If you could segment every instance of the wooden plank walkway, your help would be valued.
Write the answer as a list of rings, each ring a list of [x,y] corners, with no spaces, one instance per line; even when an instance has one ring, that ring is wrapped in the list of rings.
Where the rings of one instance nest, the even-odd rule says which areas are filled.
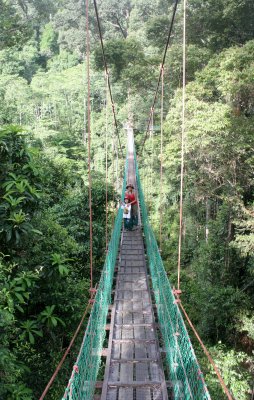
[[[159,349],[148,278],[141,227],[134,231],[123,231],[116,280],[114,303],[112,308],[110,332],[104,380],[102,389],[101,400],[164,400],[168,399],[166,383]],[[133,154],[129,153],[129,182],[135,183]]]

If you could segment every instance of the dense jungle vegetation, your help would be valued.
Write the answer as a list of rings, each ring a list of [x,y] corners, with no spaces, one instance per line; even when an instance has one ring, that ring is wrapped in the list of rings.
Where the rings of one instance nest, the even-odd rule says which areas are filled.
[[[87,99],[85,64],[85,6],[83,0],[0,0],[0,304],[0,399],[25,400],[38,399],[68,344],[86,306],[89,296],[89,224],[85,104]],[[253,0],[189,0],[187,11],[187,78],[184,213],[184,228],[182,266],[182,298],[195,325],[218,365],[235,399],[253,399],[254,289],[254,216],[253,201],[254,133],[254,5]],[[118,119],[121,126],[131,115],[134,124],[137,153],[141,146],[155,89],[173,4],[172,0],[106,0],[98,2]],[[176,283],[180,162],[182,55],[182,6],[180,2],[165,69],[163,211],[163,241],[162,256],[172,284]],[[90,23],[92,55],[91,59],[93,215],[95,278],[99,278],[105,255],[105,80],[97,27],[91,1]],[[155,109],[154,133],[146,141],[144,153],[138,159],[150,217],[155,233],[159,230],[160,113],[159,101]],[[123,160],[115,161],[117,150],[112,117],[108,111],[109,145],[109,197],[112,223],[121,186]],[[53,400],[61,398],[81,342],[80,337],[47,397]],[[193,338],[195,348],[213,399],[219,400],[224,398],[210,366]],[[120,139],[125,143],[125,132],[123,128]]]

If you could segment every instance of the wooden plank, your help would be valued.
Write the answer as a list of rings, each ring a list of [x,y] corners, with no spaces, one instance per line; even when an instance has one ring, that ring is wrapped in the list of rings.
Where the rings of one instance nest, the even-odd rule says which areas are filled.
[[[152,358],[144,357],[146,358],[139,358],[135,357],[134,359],[126,358],[126,359],[122,357],[121,359],[116,358],[118,359],[111,358],[111,364],[116,363],[133,363],[131,364],[140,363],[153,362],[157,362],[158,359],[156,357]],[[129,347],[133,349],[133,347],[134,347],[132,343],[129,343],[128,346]],[[127,345],[127,343],[125,342],[122,344]],[[142,345],[141,347],[143,347]]]
[[[118,272],[118,275],[121,275],[119,276],[124,275],[122,276],[129,275],[144,274],[145,276],[145,270],[142,272],[126,272],[128,271],[124,272]],[[135,280],[135,277],[134,278]]]
[[[126,328],[133,328],[135,326],[144,327],[148,327],[153,328],[157,326],[159,324],[151,323],[127,323],[119,324],[115,323],[114,326],[119,327],[117,326],[122,326]]]
[[[130,343],[143,343],[141,344],[147,343],[149,344],[157,342],[156,341],[156,339],[139,339],[133,338],[135,339],[113,339],[113,342],[120,343],[125,343],[123,342]]]
[[[151,315],[151,310],[147,310],[147,309],[145,310],[141,309],[137,311],[133,310],[118,310],[114,311],[118,314],[121,314],[132,313],[133,315],[138,314],[138,315],[140,314],[144,316],[144,318],[150,317]],[[135,320],[134,320],[134,322],[139,322]],[[152,320],[151,324],[153,322]]]
[[[128,388],[141,387],[156,387],[154,386],[160,387],[161,385],[161,381],[153,381],[149,380],[151,381],[142,381],[124,382],[125,381],[117,382],[113,382],[109,381],[108,384],[108,386],[117,387],[124,387]],[[125,400],[130,399],[126,397],[126,399]]]
[[[119,365],[112,365],[114,366],[110,366],[110,369],[108,379],[111,381],[117,381],[117,380],[119,376]],[[107,384],[106,399],[109,400],[117,400],[118,393],[118,389],[115,387],[110,388]],[[103,400],[103,398],[101,395],[101,400]]]
[[[149,381],[150,379],[149,375],[147,355],[145,350],[146,344],[139,342],[135,342],[135,359],[143,358],[146,359],[146,362],[142,364],[141,363],[137,364],[136,369],[136,377],[135,377],[137,382],[144,381]],[[145,328],[136,324],[141,323],[144,321],[144,313],[140,314],[135,314],[135,338],[142,338],[144,341],[145,335]],[[136,389],[136,400],[151,400],[151,389],[148,387],[140,387]]]
[[[145,291],[147,289],[139,288],[131,288],[125,286],[129,286],[130,286],[131,283],[134,283],[132,282],[127,282],[123,281],[120,286],[124,286],[126,287],[122,287],[124,288],[120,287],[118,290],[118,292],[123,292],[121,291],[130,292],[136,292],[136,291],[140,293],[141,291]],[[138,286],[138,283],[137,284]]]
[[[123,363],[125,364],[120,364],[120,382],[132,382],[133,380],[133,364],[129,364]],[[133,357],[133,344],[128,343],[125,343],[121,344],[121,358],[128,359],[132,359]],[[128,387],[126,388],[123,387],[119,388],[118,400],[122,400],[131,399],[133,398],[133,389],[132,387]],[[131,338],[133,334],[132,331],[128,333],[128,330],[124,330],[123,333],[123,338],[128,339],[126,338]]]

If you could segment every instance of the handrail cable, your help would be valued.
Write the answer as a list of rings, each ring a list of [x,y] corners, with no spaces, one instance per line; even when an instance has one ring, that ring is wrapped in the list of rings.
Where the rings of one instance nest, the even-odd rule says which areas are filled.
[[[164,67],[166,57],[172,32],[176,13],[177,10],[178,0],[175,0],[173,11],[173,12],[170,25],[166,44],[163,56],[160,70],[156,88],[155,93],[155,94],[152,106],[150,110],[149,118],[146,131],[145,136],[142,142],[141,153],[148,135],[151,119],[152,115],[151,111],[154,110],[156,101],[157,100],[160,83],[162,75],[162,70]]]
[[[92,210],[92,189],[91,166],[91,115],[90,92],[90,45],[89,22],[89,0],[86,0],[86,44],[87,48],[86,55],[87,79],[87,123],[88,145],[88,169],[89,191],[89,216],[90,238],[90,294],[93,289],[93,243]]]
[[[220,373],[218,368],[215,363],[211,355],[206,347],[202,341],[196,330],[189,317],[184,307],[180,301],[179,303],[180,307],[183,312],[188,323],[195,335],[201,346],[209,361],[213,367],[216,374],[219,380],[223,390],[229,400],[233,400],[233,399]]]
[[[98,28],[99,31],[100,41],[102,52],[104,66],[106,75],[108,76],[108,82],[107,80],[110,97],[111,103],[111,104],[114,120],[115,129],[117,134],[119,145],[123,160],[125,157],[122,148],[118,130],[118,125],[116,117],[115,108],[111,87],[111,86],[109,78],[109,72],[105,54],[104,45],[103,41],[101,28],[98,10],[97,4],[96,0],[93,0],[94,4],[95,11]]]

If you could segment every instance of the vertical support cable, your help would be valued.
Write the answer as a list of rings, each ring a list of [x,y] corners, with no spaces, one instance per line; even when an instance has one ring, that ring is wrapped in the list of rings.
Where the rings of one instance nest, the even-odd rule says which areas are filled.
[[[183,67],[182,98],[182,123],[181,146],[181,167],[180,190],[180,195],[179,218],[179,234],[178,257],[178,272],[177,289],[180,295],[180,283],[181,261],[182,237],[183,213],[183,189],[184,167],[184,155],[185,133],[185,106],[186,88],[185,90],[186,82],[186,4],[187,0],[184,0],[183,5],[183,62],[182,69]]]
[[[92,219],[92,190],[91,167],[91,117],[90,112],[91,114],[90,93],[90,46],[89,23],[89,0],[86,0],[86,45],[87,49],[86,50],[86,56],[87,78],[87,124],[88,146],[88,168],[89,190],[89,203],[90,225],[90,290],[92,293],[93,285],[93,242]]]
[[[161,78],[161,122],[160,120],[161,126],[160,145],[160,227],[159,236],[160,246],[160,250],[161,252],[162,244],[162,193],[163,165],[163,124],[164,94],[164,66],[161,66],[162,71]]]
[[[144,188],[144,197],[145,195],[145,161],[144,154],[145,148],[143,145],[142,154],[142,184]]]
[[[152,153],[152,158],[150,174],[150,186],[151,190],[150,194],[152,197],[153,193],[153,188],[154,188],[153,184],[153,180],[154,162],[154,108],[152,111],[152,122],[151,139],[151,144],[152,150],[151,155]]]
[[[105,152],[105,166],[106,194],[106,213],[105,230],[105,234],[106,250],[107,252],[108,246],[108,81],[109,77],[107,72],[105,73],[106,75],[106,133]]]
[[[112,221],[112,229],[114,228],[114,224],[115,210],[115,173],[114,158],[115,148],[114,150],[115,145],[114,140],[114,135],[113,133],[112,140],[112,179],[113,197],[113,204]]]
[[[118,194],[119,186],[119,160],[118,147],[116,143],[116,191]]]
[[[147,173],[149,170],[149,174],[150,176],[148,178],[148,172],[147,175],[147,197],[148,205],[150,204],[149,201],[149,197],[153,196],[152,195],[153,186],[152,183],[152,175],[154,160],[154,140],[153,136],[154,128],[154,108],[151,108],[151,115],[150,130],[151,148],[150,169],[147,168]],[[149,166],[149,161],[148,164]]]

